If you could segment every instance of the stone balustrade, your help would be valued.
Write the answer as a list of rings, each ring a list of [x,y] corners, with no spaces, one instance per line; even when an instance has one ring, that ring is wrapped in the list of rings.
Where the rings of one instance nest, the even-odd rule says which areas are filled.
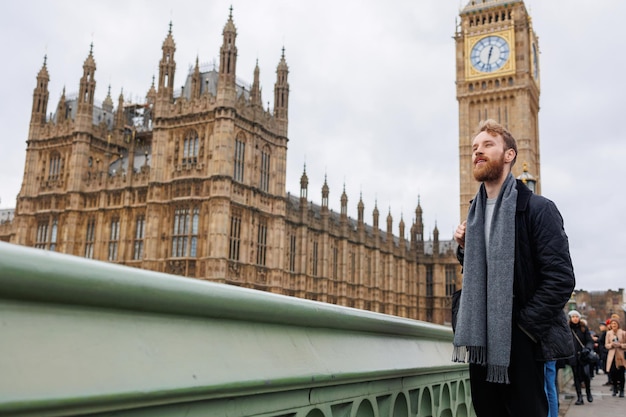
[[[467,365],[451,363],[452,331],[447,327],[386,315],[228,285],[169,275],[0,242],[0,415],[43,416],[92,415],[121,416],[265,416],[285,417],[402,416],[472,416]]]

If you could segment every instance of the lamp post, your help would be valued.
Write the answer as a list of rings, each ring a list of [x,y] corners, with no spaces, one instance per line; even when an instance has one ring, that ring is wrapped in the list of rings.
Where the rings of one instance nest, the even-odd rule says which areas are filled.
[[[529,173],[528,170],[528,164],[524,161],[523,168],[523,173],[517,178],[520,179],[534,194],[536,190],[536,185],[537,181],[534,176]]]

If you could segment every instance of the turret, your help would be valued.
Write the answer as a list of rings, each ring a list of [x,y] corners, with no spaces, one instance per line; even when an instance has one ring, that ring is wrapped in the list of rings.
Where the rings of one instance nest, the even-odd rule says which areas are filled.
[[[322,213],[328,213],[329,207],[329,187],[328,187],[326,175],[325,176],[324,183],[322,189],[322,207],[321,209]]]
[[[433,231],[433,256],[435,257],[439,256],[439,232],[437,226],[435,222],[435,227]]]
[[[300,184],[301,188],[300,189],[300,194],[301,204],[305,204],[306,205],[308,190],[308,177],[306,173],[306,164],[304,167],[303,173],[301,177]]]
[[[377,202],[375,202],[375,206],[373,212],[373,227],[375,231],[378,231],[379,227],[379,211],[377,207]]]
[[[89,54],[84,63],[83,68],[83,76],[81,77],[78,98],[77,97],[76,129],[86,131],[90,129],[93,124],[93,112],[96,83],[95,78],[96,64],[93,55],[93,44],[91,44]]]
[[[254,71],[253,82],[251,89],[250,96],[250,103],[254,106],[262,107],[262,102],[260,82],[260,71],[258,63],[258,58],[256,64]]]
[[[106,97],[102,104],[103,111],[104,110],[110,112],[112,112],[114,107],[111,95],[111,87],[109,84],[107,96]]]
[[[124,101],[123,90],[122,90],[118,98],[118,105],[116,114],[115,119],[115,126],[118,131],[122,131],[124,128],[125,123],[124,106]]]
[[[48,87],[49,79],[49,75],[46,64],[47,56],[44,56],[44,63],[37,76],[37,84],[33,93],[33,101],[31,115],[31,134],[34,134],[32,127],[46,123],[46,117],[49,94]]]
[[[56,116],[56,123],[60,123],[70,117],[69,113],[69,109],[67,106],[66,101],[65,88],[64,86],[61,96],[57,105]]]
[[[424,232],[423,219],[423,213],[420,202],[420,198],[418,195],[418,202],[417,207],[415,211],[415,223],[412,228],[412,240],[413,246],[419,254],[423,254],[424,244],[424,237],[423,230]]]
[[[363,228],[364,224],[364,204],[362,198],[362,194],[361,192],[359,201],[357,206],[358,218],[358,226]]]
[[[345,185],[344,183],[343,193],[342,191],[341,200],[341,216],[340,214],[341,221],[347,221],[347,210],[348,198],[345,189]]]
[[[200,58],[196,57],[196,62],[193,73],[191,79],[191,87],[190,98],[191,100],[200,98],[201,92],[201,78],[199,64],[199,59]]]
[[[156,102],[157,94],[155,86],[155,82],[154,75],[152,79],[152,84],[147,94],[146,95],[146,101],[148,105],[153,106]]]
[[[162,45],[162,57],[159,64],[158,96],[161,101],[168,103],[173,100],[174,82],[174,78],[176,66],[174,55],[176,48],[172,33],[172,24],[170,21],[168,34]]]
[[[285,50],[283,46],[281,59],[276,70],[277,76],[274,91],[274,115],[277,121],[279,128],[278,134],[286,137],[288,129],[288,111],[289,91],[288,76],[289,70],[285,58]]]
[[[237,55],[236,38],[237,34],[232,15],[232,6],[231,6],[228,20],[223,30],[223,43],[220,49],[220,64],[217,91],[217,100],[220,105],[225,106],[230,106],[234,105],[236,98],[236,69]]]

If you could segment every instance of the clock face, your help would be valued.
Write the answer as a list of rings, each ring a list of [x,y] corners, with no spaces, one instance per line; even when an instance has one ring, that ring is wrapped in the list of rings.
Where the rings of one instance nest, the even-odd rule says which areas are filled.
[[[508,42],[502,37],[493,35],[482,38],[473,46],[470,58],[472,66],[480,72],[489,73],[496,71],[503,67],[508,60],[510,55],[510,48]]]

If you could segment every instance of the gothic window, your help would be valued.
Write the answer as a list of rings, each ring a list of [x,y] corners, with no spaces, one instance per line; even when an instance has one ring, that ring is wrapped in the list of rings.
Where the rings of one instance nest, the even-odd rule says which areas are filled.
[[[433,282],[433,265],[426,265],[426,297],[433,297],[434,293]]]
[[[133,260],[141,260],[143,257],[143,249],[145,233],[145,215],[139,215],[136,219],[135,230],[134,249]]]
[[[120,221],[119,217],[116,217],[111,220],[108,247],[108,260],[113,261],[117,260],[118,253],[119,239],[120,225]]]
[[[241,212],[238,210],[233,210],[231,217],[230,235],[229,242],[229,260],[239,261],[240,257],[240,247],[241,225]]]
[[[37,231],[35,247],[38,248],[52,251],[56,250],[57,237],[58,229],[58,222],[56,218],[51,219],[47,219],[39,221],[37,227]]]
[[[93,217],[88,220],[87,224],[85,244],[85,250],[84,255],[86,258],[93,259],[94,255],[95,230],[96,221],[94,217]]]
[[[61,155],[57,152],[53,152],[50,157],[49,171],[48,178],[49,181],[54,181],[58,179],[60,174],[61,166]]]
[[[367,268],[366,273],[366,284],[367,286],[371,286],[372,274],[372,258],[371,254],[367,256],[366,263]]]
[[[261,156],[260,179],[260,187],[261,191],[268,192],[269,190],[270,168],[270,154],[268,149],[263,149],[261,152]]]
[[[245,147],[245,143],[242,137],[238,137],[235,141],[234,167],[233,179],[239,182],[243,182],[244,176],[244,167]]]
[[[198,134],[195,130],[189,130],[184,138],[183,149],[183,155],[182,164],[196,164],[198,160],[199,143],[199,139]]]
[[[445,269],[446,279],[446,296],[450,297],[456,290],[456,275],[457,267],[454,265],[446,265],[446,271]]]
[[[290,237],[289,258],[289,271],[292,272],[296,272],[296,235],[291,233]]]
[[[174,220],[172,236],[172,257],[196,257],[197,250],[199,211],[199,207],[177,207],[174,213]]]
[[[356,277],[356,257],[354,252],[351,252],[350,255],[350,264],[351,272],[350,270],[351,282],[353,282],[354,284]]]
[[[262,265],[262,266],[266,265],[267,238],[267,219],[260,219],[258,224],[257,243],[257,265]]]
[[[311,275],[314,276],[318,276],[319,250],[319,245],[317,239],[315,239],[312,243],[311,264]]]
[[[332,279],[337,279],[338,277],[338,265],[339,251],[338,249],[335,245],[332,249]]]

